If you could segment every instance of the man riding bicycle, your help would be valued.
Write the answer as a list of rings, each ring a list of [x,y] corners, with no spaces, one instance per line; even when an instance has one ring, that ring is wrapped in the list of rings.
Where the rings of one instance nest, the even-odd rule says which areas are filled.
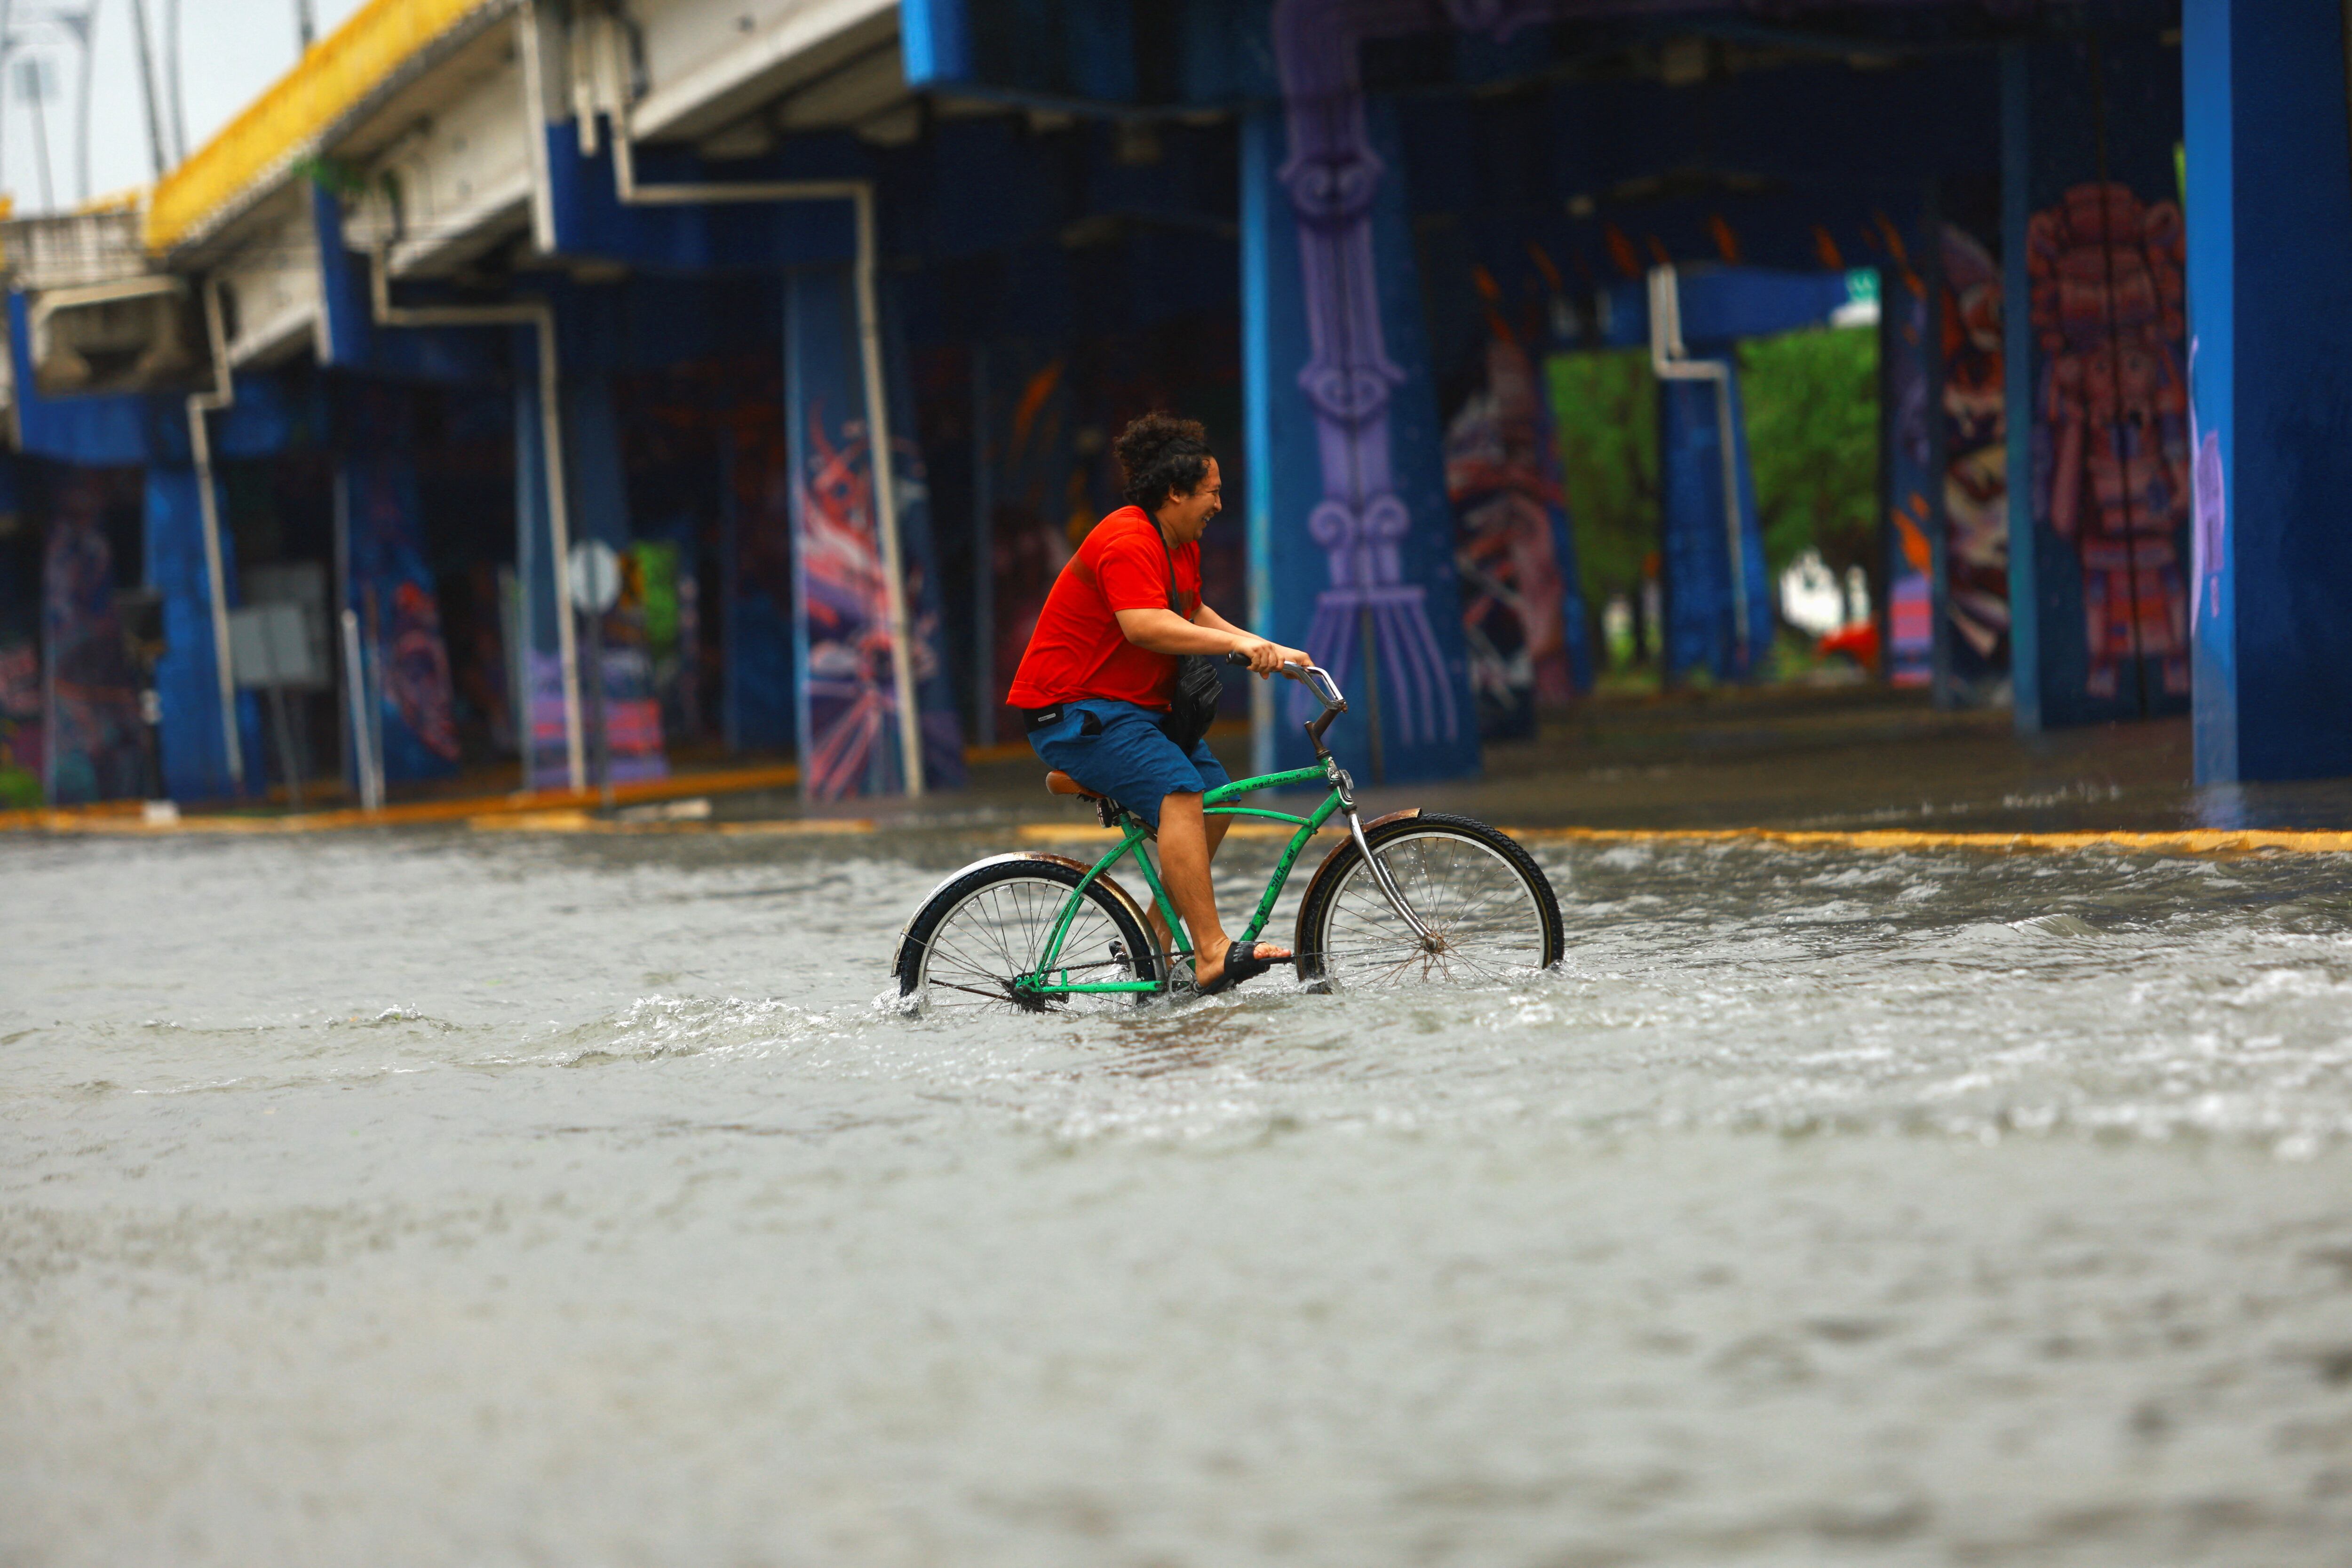
[[[1263,679],[1286,663],[1310,664],[1309,655],[1255,636],[1224,619],[1202,600],[1198,540],[1222,507],[1222,478],[1201,424],[1154,412],[1131,423],[1115,443],[1128,503],[1096,524],[1055,583],[1006,699],[1023,711],[1030,742],[1040,757],[1092,792],[1116,800],[1157,830],[1162,883],[1195,943],[1194,978],[1203,994],[1224,990],[1291,958],[1289,951],[1264,941],[1235,944],[1226,936],[1216,910],[1209,868],[1229,820],[1204,816],[1202,795],[1231,780],[1203,739],[1182,750],[1164,729],[1182,655],[1241,656]],[[1171,937],[1155,907],[1150,921],[1164,952]]]

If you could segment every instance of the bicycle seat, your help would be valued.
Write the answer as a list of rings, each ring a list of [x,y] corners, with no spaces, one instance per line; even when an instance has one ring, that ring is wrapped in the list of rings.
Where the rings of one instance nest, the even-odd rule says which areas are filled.
[[[1087,789],[1070,775],[1060,770],[1052,770],[1046,776],[1046,787],[1050,793],[1061,795],[1074,796],[1098,801],[1105,798],[1097,793]]]

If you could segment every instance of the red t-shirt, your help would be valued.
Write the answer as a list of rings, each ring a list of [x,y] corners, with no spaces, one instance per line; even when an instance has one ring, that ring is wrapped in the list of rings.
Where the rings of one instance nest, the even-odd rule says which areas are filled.
[[[1099,521],[1059,574],[1048,596],[1005,700],[1016,708],[1036,709],[1081,699],[1118,700],[1164,710],[1171,699],[1178,657],[1149,651],[1127,640],[1116,617],[1120,609],[1171,608],[1170,555],[1157,524],[1139,507],[1126,506]],[[1172,556],[1180,612],[1190,620],[1201,606],[1199,548],[1196,542],[1177,548]]]

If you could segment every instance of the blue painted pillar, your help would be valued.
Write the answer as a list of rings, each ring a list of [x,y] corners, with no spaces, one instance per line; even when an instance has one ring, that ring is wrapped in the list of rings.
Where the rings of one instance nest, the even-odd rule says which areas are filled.
[[[809,799],[830,800],[899,793],[904,774],[887,587],[851,273],[846,266],[793,270],[785,281],[785,408],[793,519],[794,640],[801,787]],[[941,653],[940,595],[931,545],[928,495],[902,356],[886,333],[885,381],[893,428],[888,476],[895,488],[905,600],[913,635],[909,658],[920,715],[925,788],[953,788],[965,782],[957,703]]]
[[[617,551],[625,550],[632,538],[622,449],[610,373],[590,370],[563,378],[564,429],[572,491],[573,542],[598,540]]]
[[[162,708],[160,735],[164,791],[176,802],[226,798],[236,794],[222,718],[210,586],[196,476],[191,467],[155,460],[147,468],[144,490],[144,555],[147,584],[163,596],[163,633],[168,650],[157,666],[155,679]],[[257,791],[265,776],[258,706],[251,693],[239,692],[236,700],[244,773],[248,792]],[[216,484],[215,496],[223,523],[220,545],[231,606],[236,603],[234,545]]]
[[[1775,626],[1769,574],[1764,559],[1738,373],[1727,346],[1695,350],[1693,361],[1710,359],[1725,367],[1727,398],[1714,381],[1661,380],[1659,433],[1665,674],[1670,684],[1702,669],[1722,682],[1753,679],[1769,659]],[[1738,510],[1737,526],[1727,500],[1723,442],[1731,441]],[[1730,410],[1728,430],[1722,418],[1725,402]]]
[[[512,334],[518,581],[522,600],[524,680],[529,698],[528,775],[534,788],[565,788],[570,779],[561,657],[561,617],[574,614],[566,591],[567,567],[555,552],[536,333],[525,328]],[[604,368],[593,314],[565,300],[560,320],[565,355],[559,392],[569,545],[595,541],[625,552],[631,538],[622,451],[609,371]],[[656,702],[650,695],[650,664],[643,650],[616,637],[607,638],[602,660],[605,679],[613,777],[623,782],[666,773]],[[575,622],[583,747],[593,767],[593,733],[599,711],[585,622]]]
[[[2183,16],[2190,362],[2194,417],[2193,655],[2195,763],[2200,784],[2352,774],[2352,532],[2343,521],[2352,486],[2352,311],[2347,309],[2344,258],[2352,252],[2352,154],[2348,154],[2344,14],[2335,0],[2186,0]]]
[[[1467,669],[1439,421],[1390,106],[1378,99],[1301,100],[1250,117],[1243,139],[1244,314],[1252,629],[1311,653],[1348,693],[1351,711],[1330,731],[1332,748],[1367,782],[1462,777],[1480,769],[1479,736]],[[1301,689],[1286,684],[1255,704],[1257,766],[1299,767],[1312,760],[1300,723],[1319,710]]]

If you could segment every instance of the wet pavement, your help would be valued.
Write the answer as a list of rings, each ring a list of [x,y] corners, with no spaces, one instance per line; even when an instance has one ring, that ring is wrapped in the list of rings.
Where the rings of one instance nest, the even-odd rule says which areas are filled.
[[[1566,963],[1527,984],[1323,998],[1263,981],[1231,997],[1120,1016],[949,1023],[882,1005],[889,949],[907,911],[949,868],[1006,844],[993,826],[838,838],[538,837],[419,829],[305,838],[0,841],[0,1563],[973,1564],[2337,1564],[2352,1528],[2352,856],[1876,854],[1756,844],[1538,845],[1569,921]],[[1722,765],[1604,743],[1570,786],[1496,768],[1489,813],[1701,808],[1670,769],[1760,766],[1727,741]],[[2133,810],[2169,742],[2155,731],[2103,806]],[[1229,904],[1273,846],[1250,840],[1220,866]],[[2003,754],[1963,724],[1953,755]],[[1991,774],[1942,802],[2021,787]]]

